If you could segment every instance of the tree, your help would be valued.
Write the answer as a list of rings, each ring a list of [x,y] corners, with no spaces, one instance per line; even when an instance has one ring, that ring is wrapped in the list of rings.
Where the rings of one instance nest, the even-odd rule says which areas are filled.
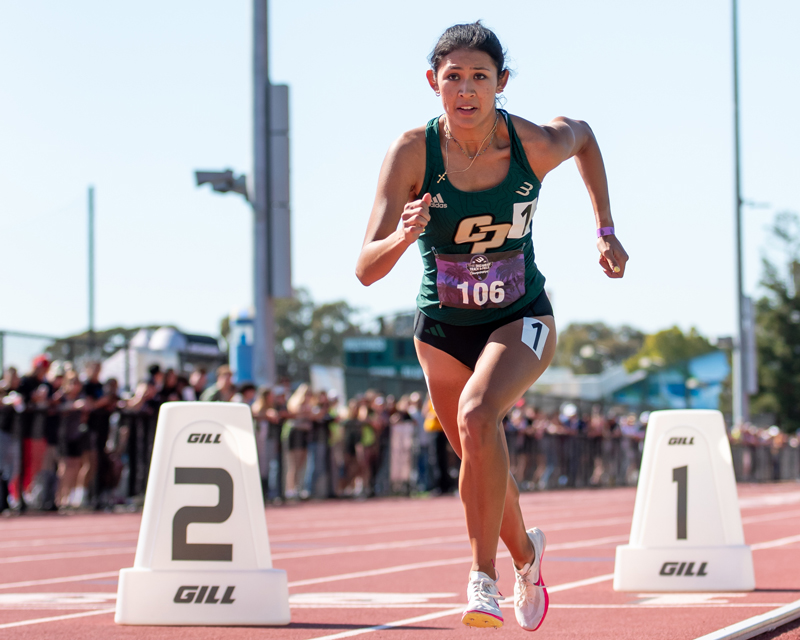
[[[761,285],[767,292],[756,304],[756,339],[758,358],[759,392],[751,399],[751,413],[772,413],[778,426],[787,431],[796,431],[800,426],[800,319],[800,218],[793,212],[780,212],[776,217],[772,230],[785,264],[783,270],[764,257]]]
[[[310,364],[339,365],[343,363],[343,342],[345,337],[359,335],[363,333],[353,318],[357,310],[344,301],[339,301],[315,305],[306,289],[299,289],[293,298],[275,300],[276,362],[278,376],[306,381],[310,379],[309,368]]]
[[[638,351],[642,346],[644,337],[643,333],[629,326],[623,326],[616,329],[608,326],[601,322],[593,323],[575,323],[568,325],[564,331],[560,332],[554,362],[556,366],[569,367],[575,374],[592,374],[599,373],[609,366],[621,363]]]
[[[632,371],[652,365],[668,367],[686,361],[714,350],[708,339],[703,336],[693,327],[685,335],[677,325],[672,327],[646,336],[642,348],[636,353],[625,361],[625,366],[628,371]]]

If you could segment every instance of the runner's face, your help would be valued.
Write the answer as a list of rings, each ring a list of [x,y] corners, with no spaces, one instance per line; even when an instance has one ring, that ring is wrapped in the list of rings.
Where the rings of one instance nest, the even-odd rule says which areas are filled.
[[[495,63],[487,53],[471,49],[460,49],[451,53],[443,60],[435,77],[432,71],[428,71],[428,79],[433,89],[441,94],[443,105],[451,127],[472,128],[488,120],[494,121],[495,97],[505,86],[508,75],[506,71],[499,78]]]

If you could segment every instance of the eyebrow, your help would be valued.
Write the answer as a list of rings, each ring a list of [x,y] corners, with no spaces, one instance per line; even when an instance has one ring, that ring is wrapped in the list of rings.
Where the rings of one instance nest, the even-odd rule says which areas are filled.
[[[471,69],[476,70],[481,70],[485,71],[490,69],[488,67],[484,67],[476,66],[474,67],[470,67]],[[460,70],[464,68],[458,65],[451,65],[446,68],[451,69],[453,69]]]

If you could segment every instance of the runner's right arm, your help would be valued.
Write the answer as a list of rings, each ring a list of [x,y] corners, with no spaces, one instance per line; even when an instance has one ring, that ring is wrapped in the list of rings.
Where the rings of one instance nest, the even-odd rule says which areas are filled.
[[[430,219],[429,208],[431,194],[424,194],[421,199],[415,199],[424,180],[425,158],[425,136],[423,128],[404,133],[390,148],[381,168],[376,196],[368,224],[363,246],[356,265],[356,276],[366,287],[387,275],[408,247],[416,241]]]

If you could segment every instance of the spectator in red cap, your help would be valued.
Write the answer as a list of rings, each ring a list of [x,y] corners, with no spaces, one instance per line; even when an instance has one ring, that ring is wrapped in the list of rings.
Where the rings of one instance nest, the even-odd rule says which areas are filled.
[[[32,430],[34,411],[24,411],[24,409],[32,409],[37,405],[46,405],[51,390],[50,383],[45,379],[50,366],[50,359],[43,354],[35,357],[32,362],[32,370],[27,374],[21,377],[17,390],[22,399],[20,419],[21,433],[23,438],[29,438]],[[15,452],[19,446],[19,442],[16,437],[13,446]]]
[[[45,355],[38,355],[33,359],[31,372],[21,378],[19,384],[18,391],[22,397],[26,406],[47,400],[48,394],[49,382],[45,379],[50,366],[50,359]]]

